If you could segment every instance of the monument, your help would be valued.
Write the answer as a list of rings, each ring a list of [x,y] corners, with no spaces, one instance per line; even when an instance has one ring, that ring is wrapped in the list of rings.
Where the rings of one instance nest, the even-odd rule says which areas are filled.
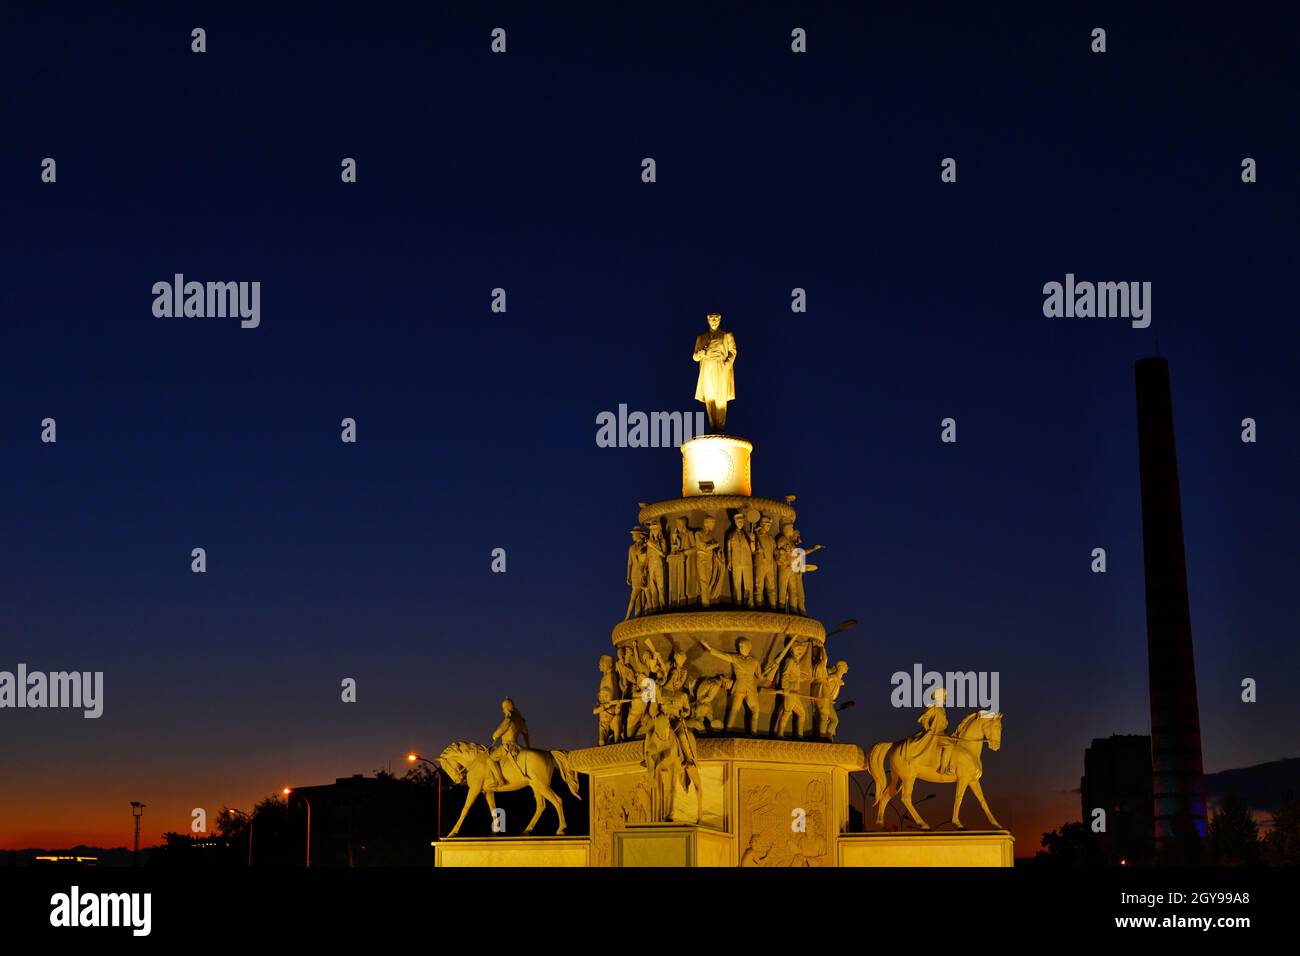
[[[529,749],[526,726],[511,700],[504,703],[499,748],[464,741],[446,748],[438,763],[470,791],[455,829],[437,845],[438,865],[689,866],[826,866],[1011,865],[1011,837],[994,819],[980,786],[983,747],[1000,748],[1003,715],[979,711],[963,718],[951,735],[942,697],[921,715],[922,730],[905,740],[878,743],[869,750],[837,740],[839,699],[850,665],[836,657],[835,636],[857,623],[849,620],[830,632],[807,612],[805,577],[818,568],[805,559],[822,545],[805,547],[791,495],[779,500],[752,495],[750,442],[724,432],[729,404],[735,400],[736,339],[712,312],[691,353],[699,368],[695,397],[706,406],[713,432],[682,443],[681,497],[641,505],[626,553],[627,609],[611,632],[612,653],[598,655],[595,702],[583,704],[596,720],[596,745],[567,751]],[[463,840],[455,834],[480,793],[495,811],[494,792],[532,787],[537,811],[522,835]],[[849,833],[849,773],[869,769],[876,786],[878,829],[890,799],[897,793],[917,830]],[[563,811],[549,781],[555,769],[576,795],[575,772],[589,775],[589,837],[566,837]],[[950,831],[931,831],[911,802],[916,779],[956,785]],[[991,831],[963,831],[958,811],[969,788],[990,822]],[[560,817],[555,838],[531,835],[548,802]]]

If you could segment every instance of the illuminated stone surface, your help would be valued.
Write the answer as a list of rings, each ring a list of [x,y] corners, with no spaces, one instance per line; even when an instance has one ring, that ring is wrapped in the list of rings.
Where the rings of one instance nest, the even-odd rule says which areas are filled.
[[[1014,840],[1008,831],[930,831],[897,833],[883,832],[844,834],[838,841],[838,865],[845,867],[1012,867]]]
[[[710,494],[746,496],[751,495],[751,476],[750,459],[752,451],[751,443],[742,439],[723,435],[703,435],[681,445],[683,475],[682,490],[683,497],[692,497]],[[708,483],[703,488],[700,483]]]
[[[589,839],[584,837],[517,837],[500,836],[480,838],[456,838],[444,839],[435,845],[435,865],[439,867],[556,867],[573,868],[589,866]]]

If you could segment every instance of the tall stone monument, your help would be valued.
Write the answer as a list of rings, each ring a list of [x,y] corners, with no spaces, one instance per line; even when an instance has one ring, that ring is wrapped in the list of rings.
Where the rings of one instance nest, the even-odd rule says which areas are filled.
[[[639,506],[629,544],[610,543],[610,561],[626,558],[627,609],[610,634],[611,649],[594,656],[591,709],[595,746],[566,751],[521,750],[504,734],[523,722],[502,724],[503,746],[454,743],[439,761],[470,788],[466,810],[481,790],[490,806],[498,790],[533,786],[537,810],[525,833],[531,834],[545,803],[559,799],[546,783],[555,771],[572,787],[571,771],[589,775],[590,834],[586,842],[540,837],[438,846],[439,865],[721,866],[1010,865],[1011,841],[1005,830],[980,834],[849,834],[849,772],[870,769],[881,794],[898,794],[918,828],[929,829],[910,801],[915,778],[957,784],[952,823],[968,786],[996,827],[979,786],[981,749],[1000,744],[1001,714],[972,713],[950,737],[942,705],[927,710],[917,735],[873,746],[870,760],[859,745],[837,742],[839,698],[850,667],[836,655],[834,632],[808,614],[805,579],[818,568],[805,559],[822,545],[804,545],[791,494],[778,500],[752,494],[751,442],[723,432],[729,403],[735,400],[736,339],[713,312],[692,353],[699,369],[695,398],[706,405],[713,431],[683,443],[681,496]]]

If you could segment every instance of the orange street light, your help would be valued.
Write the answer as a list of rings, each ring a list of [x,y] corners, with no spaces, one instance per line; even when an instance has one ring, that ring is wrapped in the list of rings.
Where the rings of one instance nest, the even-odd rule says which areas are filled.
[[[310,854],[311,832],[311,803],[304,794],[298,793],[299,798],[303,800],[307,808],[306,835],[305,868],[310,868],[311,862]],[[286,803],[288,803],[287,798],[294,792],[292,788],[286,786],[282,789],[282,793],[286,798]]]
[[[441,841],[441,812],[443,781],[443,772],[441,766],[436,761],[426,758],[414,751],[407,754],[407,762],[413,764],[418,760],[430,765],[433,769],[437,783],[437,816],[435,828],[437,839]]]

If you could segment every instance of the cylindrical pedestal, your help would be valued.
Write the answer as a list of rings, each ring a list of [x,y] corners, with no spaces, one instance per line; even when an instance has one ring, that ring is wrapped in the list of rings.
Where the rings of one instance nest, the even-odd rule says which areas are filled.
[[[711,494],[749,496],[751,492],[750,458],[753,445],[749,442],[732,436],[711,434],[698,437],[680,445],[683,461],[683,498]]]

